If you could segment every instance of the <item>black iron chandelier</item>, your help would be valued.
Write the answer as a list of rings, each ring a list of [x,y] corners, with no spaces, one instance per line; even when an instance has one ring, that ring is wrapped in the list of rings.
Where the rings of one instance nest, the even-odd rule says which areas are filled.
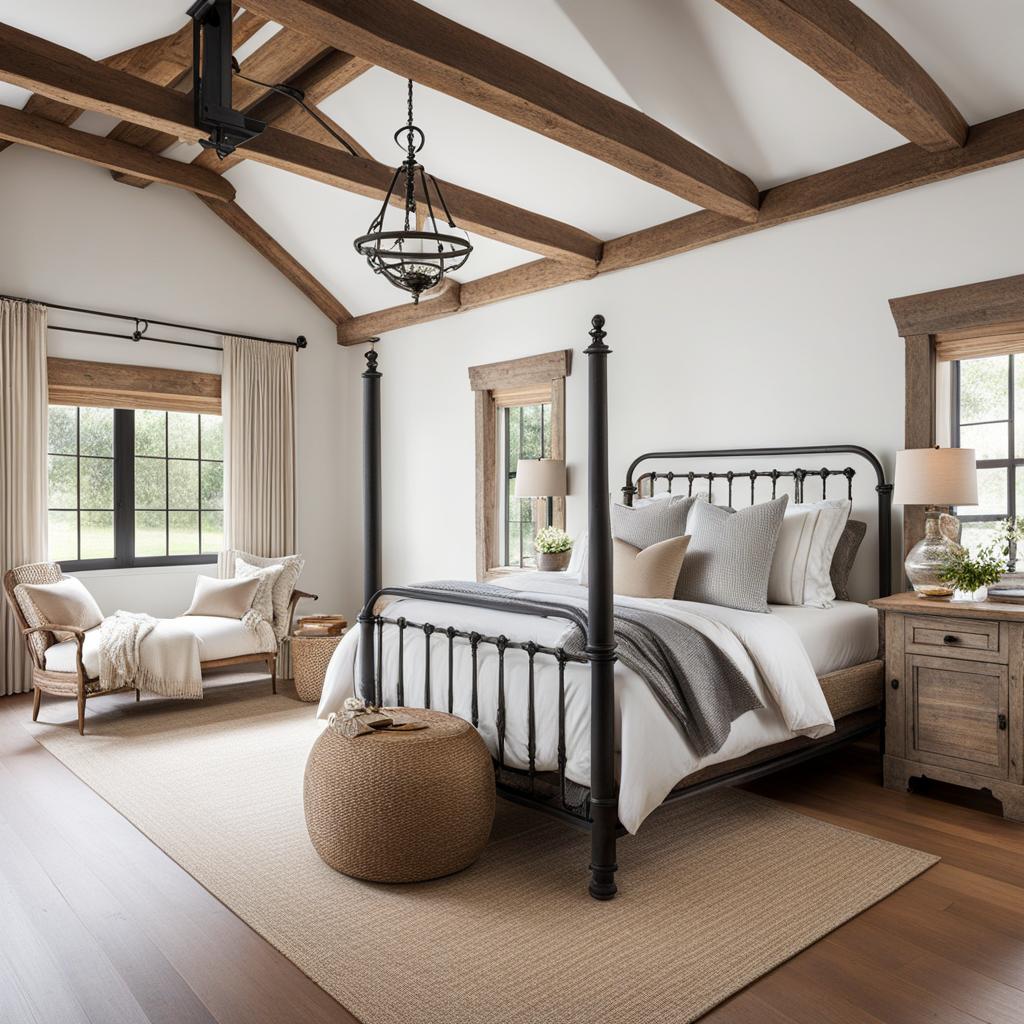
[[[412,294],[414,303],[418,303],[421,294],[441,283],[445,275],[462,268],[473,248],[464,232],[459,235],[439,232],[435,212],[435,201],[446,219],[448,228],[458,230],[436,180],[416,159],[425,142],[425,134],[413,122],[413,81],[408,81],[408,123],[394,133],[395,142],[402,148],[401,135],[405,136],[406,159],[397,167],[379,213],[371,223],[368,232],[355,240],[354,246],[376,273],[384,275],[390,283]],[[385,219],[395,195],[403,195],[404,218],[402,230],[385,230]],[[419,181],[421,201],[427,206],[427,216],[420,231],[417,226],[417,177]]]

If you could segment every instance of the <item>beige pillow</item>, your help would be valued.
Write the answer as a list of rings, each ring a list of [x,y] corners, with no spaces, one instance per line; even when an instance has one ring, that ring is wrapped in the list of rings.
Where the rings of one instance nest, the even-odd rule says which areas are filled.
[[[242,619],[251,608],[260,584],[258,579],[241,579],[223,580],[201,575],[197,579],[193,600],[185,615],[201,616],[215,616],[236,619]]]
[[[273,558],[258,556],[237,550],[234,554],[236,564],[241,561],[254,568],[263,568],[280,565],[282,570],[273,585],[272,592],[273,616],[273,626],[275,634],[280,641],[288,632],[288,613],[291,597],[304,566],[304,558],[300,555],[289,555]],[[236,570],[235,575],[241,575]]]
[[[253,610],[271,626],[274,621],[273,590],[285,567],[279,564],[261,567],[250,564],[240,557],[235,557],[235,579],[256,579],[258,583],[258,588],[252,603]]]
[[[686,535],[667,539],[641,549],[617,538],[613,538],[613,569],[614,593],[623,596],[650,598],[673,598],[690,538]]]
[[[102,623],[103,615],[97,603],[81,581],[73,577],[66,577],[58,582],[47,584],[21,584],[15,589],[27,621],[33,626],[47,622],[60,625],[74,626],[85,631]],[[60,630],[56,635],[63,640],[72,635]]]

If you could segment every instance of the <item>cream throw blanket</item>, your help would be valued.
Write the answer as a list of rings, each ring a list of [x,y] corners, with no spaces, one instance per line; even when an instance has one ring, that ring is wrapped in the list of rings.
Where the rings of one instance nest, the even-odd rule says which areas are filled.
[[[203,693],[198,638],[176,619],[156,619],[144,613],[133,613],[120,610],[104,620],[100,627],[100,688],[105,691],[134,686],[169,698],[202,699]]]

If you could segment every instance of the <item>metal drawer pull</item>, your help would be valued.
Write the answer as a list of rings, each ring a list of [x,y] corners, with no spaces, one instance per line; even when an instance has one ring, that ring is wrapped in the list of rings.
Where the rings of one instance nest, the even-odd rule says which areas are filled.
[[[960,643],[960,638],[955,635],[948,634],[943,637],[943,644],[956,644]]]
[[[1007,728],[1007,715],[1000,713],[997,720],[998,722],[998,727],[1001,731],[1005,731]]]
[[[891,680],[891,688],[894,690],[898,690],[900,684],[899,680],[895,678]]]

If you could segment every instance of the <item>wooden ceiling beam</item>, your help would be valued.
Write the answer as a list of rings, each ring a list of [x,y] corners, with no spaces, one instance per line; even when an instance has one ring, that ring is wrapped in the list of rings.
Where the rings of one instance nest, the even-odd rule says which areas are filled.
[[[283,81],[308,66],[324,54],[324,47],[319,43],[288,29],[281,29],[241,63],[241,72],[246,76],[273,84]],[[121,121],[108,136],[154,152],[162,152],[179,141],[178,135],[151,130],[128,121]],[[267,90],[238,76],[232,76],[232,100],[234,109],[245,113],[267,94]],[[118,181],[136,187],[144,187],[149,183],[126,176],[114,175]],[[186,87],[192,80],[190,73],[185,80],[186,90],[190,96],[192,91]],[[241,41],[233,38],[233,46],[241,46]]]
[[[705,210],[607,241],[596,273],[602,274],[630,268],[796,220],[803,219],[1024,158],[1024,109],[972,126],[965,148],[931,153],[912,143],[767,190],[762,197],[760,222],[751,226]],[[565,269],[551,260],[539,260],[461,285],[459,307],[445,311],[422,302],[418,307],[410,303],[355,317],[339,329],[339,343],[347,345],[358,344],[380,334],[515,296],[527,294],[568,282],[558,279]]]
[[[205,135],[192,122],[192,105],[188,97],[102,65],[74,51],[0,23],[0,78],[65,102],[105,113],[196,142]],[[441,182],[450,210],[463,228],[549,257],[590,266],[601,257],[602,241],[572,226],[446,182]],[[283,131],[271,126],[245,146],[248,158],[366,196],[383,199],[395,169]]]
[[[533,59],[410,0],[249,0],[249,6],[268,17],[330,45],[556,140],[706,208],[751,222],[757,219],[757,188],[746,176],[633,107],[602,94]]]
[[[230,182],[206,169],[175,161],[120,142],[78,130],[45,118],[0,105],[0,138],[69,157],[120,172],[127,172],[145,179],[187,190],[203,196],[214,206],[233,200],[236,192]]]
[[[967,123],[949,98],[912,56],[884,29],[850,0],[717,0],[720,4],[815,70],[845,94],[914,143],[934,152],[962,147],[967,137]]]
[[[290,281],[333,322],[340,324],[351,319],[351,314],[340,301],[235,202],[227,203],[211,201],[200,195],[198,196],[210,210]],[[202,168],[194,168],[208,174],[213,173]]]

